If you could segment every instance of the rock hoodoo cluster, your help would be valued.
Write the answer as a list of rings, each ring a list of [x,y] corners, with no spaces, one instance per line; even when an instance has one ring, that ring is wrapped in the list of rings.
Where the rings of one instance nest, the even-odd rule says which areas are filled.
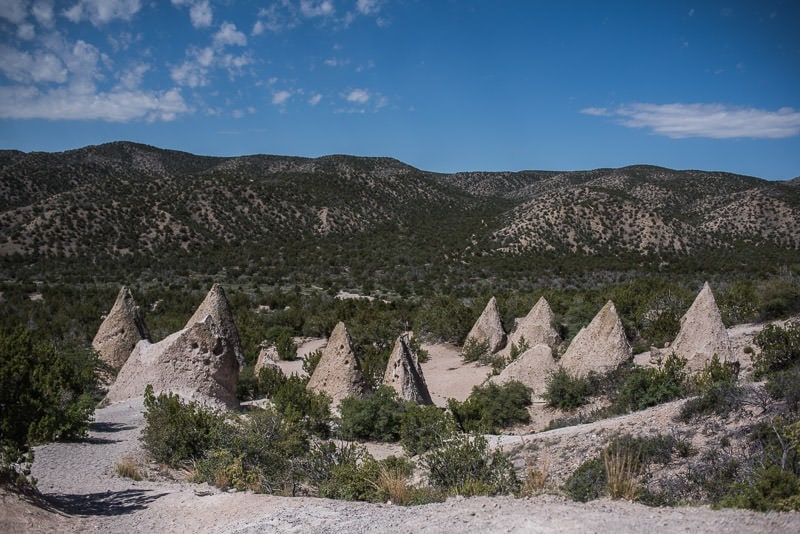
[[[99,328],[97,333],[92,342],[92,346],[99,354],[100,359],[114,369],[118,370],[122,368],[137,343],[142,340],[149,340],[150,334],[139,309],[129,289],[123,286],[120,290],[113,306]]]
[[[602,373],[610,371],[632,358],[632,350],[625,334],[623,326],[612,301],[608,301],[587,327],[582,328],[571,342],[567,350],[560,360],[560,364],[573,376],[585,376],[591,371]]]
[[[239,371],[237,348],[242,352],[237,334],[234,340],[227,336],[236,332],[229,306],[220,286],[215,285],[200,307],[207,306],[205,315],[196,312],[185,328],[155,344],[145,339],[137,343],[119,372],[107,395],[108,401],[115,402],[142,396],[147,385],[152,385],[155,393],[172,392],[186,399],[214,406],[238,407],[236,393]],[[226,320],[225,307],[231,322],[227,327],[220,324]]]
[[[432,400],[426,384],[416,351],[411,347],[410,334],[406,333],[398,337],[395,344],[387,365],[383,380],[383,384],[390,386],[397,392],[399,398],[408,401],[414,401],[420,404],[433,404]]]
[[[332,400],[335,407],[345,398],[350,397],[363,397],[367,392],[367,387],[360,369],[359,363],[353,351],[350,335],[344,323],[339,322],[331,334],[317,366],[309,380],[307,388],[314,392],[327,394]]]
[[[687,359],[687,371],[696,372],[702,370],[716,354],[721,362],[731,361],[733,357],[730,341],[710,286],[707,281],[689,309],[680,320],[681,327],[677,336],[671,346],[658,352],[662,357],[672,353]]]
[[[482,313],[466,337],[465,344],[471,340],[478,343],[487,342],[489,353],[496,353],[505,346],[507,337],[503,329],[501,318],[497,303],[496,298],[492,296]]]

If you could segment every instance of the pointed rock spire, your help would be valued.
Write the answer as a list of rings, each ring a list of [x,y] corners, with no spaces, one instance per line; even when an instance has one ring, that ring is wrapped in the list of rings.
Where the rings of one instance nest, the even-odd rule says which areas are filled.
[[[554,349],[561,341],[561,337],[553,325],[554,319],[554,315],[546,299],[542,296],[526,316],[519,320],[514,331],[509,337],[507,349],[513,344],[517,346],[523,337],[530,348],[538,344],[544,344]]]
[[[614,369],[632,357],[632,350],[625,334],[623,326],[612,301],[608,301],[587,327],[581,329],[570,344],[566,352],[561,358],[560,363],[569,373],[575,376],[585,376],[591,371],[603,373]]]
[[[408,401],[414,401],[420,404],[433,404],[416,352],[411,347],[409,333],[404,333],[398,337],[388,361],[382,384],[390,386],[397,392],[399,398]]]
[[[667,348],[662,352],[673,353],[687,359],[687,370],[694,372],[702,370],[711,360],[715,353],[721,362],[731,361],[733,357],[729,338],[710,286],[707,281],[689,309],[680,320],[681,328],[671,347]]]
[[[482,313],[470,331],[466,338],[465,343],[471,339],[478,343],[487,342],[490,353],[495,353],[504,347],[506,343],[506,335],[503,329],[496,298],[492,296]]]
[[[156,344],[143,340],[137,344],[109,390],[107,398],[111,403],[143,396],[146,386],[153,385],[154,393],[171,392],[191,401],[196,401],[213,406],[238,407],[239,403],[236,397],[239,369],[233,345],[210,316],[206,315],[205,319],[169,336]]]
[[[265,367],[279,369],[281,368],[276,362],[279,358],[276,346],[272,345],[271,346],[262,348],[259,354],[254,367],[254,373],[257,377],[260,370]]]
[[[220,284],[215,283],[210,290],[206,297],[186,324],[185,328],[189,328],[196,323],[203,322],[206,316],[211,316],[216,326],[228,340],[232,345],[240,370],[245,364],[245,358],[237,328],[236,327],[232,310],[223,288]]]
[[[343,322],[339,322],[333,330],[323,351],[319,362],[308,382],[307,388],[317,393],[326,393],[332,400],[335,407],[341,400],[348,397],[363,397],[367,391],[367,387],[360,369],[359,363],[353,351],[349,333]]]
[[[547,377],[556,370],[557,366],[553,356],[553,351],[548,345],[539,343],[534,345],[523,353],[515,360],[505,367],[501,373],[491,378],[490,382],[501,384],[514,380],[518,381],[533,389],[534,395],[540,396],[545,392]]]
[[[99,328],[92,342],[92,346],[99,354],[100,359],[113,368],[120,370],[139,341],[149,339],[150,334],[139,309],[129,289],[124,286],[120,290],[113,306]]]

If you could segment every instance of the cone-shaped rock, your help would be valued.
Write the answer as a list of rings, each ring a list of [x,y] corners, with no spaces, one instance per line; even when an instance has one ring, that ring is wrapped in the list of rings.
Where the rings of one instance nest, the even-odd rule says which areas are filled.
[[[465,343],[471,339],[478,343],[487,342],[489,351],[494,353],[503,348],[506,342],[506,335],[503,329],[496,298],[492,297],[488,303],[480,316],[470,331],[466,338]]]
[[[280,367],[275,360],[279,359],[276,347],[273,345],[268,347],[262,348],[258,356],[254,369],[255,376],[257,376],[260,370],[265,367],[280,369]]]
[[[603,373],[614,369],[632,358],[632,349],[626,337],[623,326],[618,316],[613,302],[609,301],[593,319],[587,327],[581,329],[570,344],[566,352],[561,358],[560,363],[569,373],[575,376],[585,376],[591,371]]]
[[[515,360],[505,367],[500,374],[491,378],[490,382],[501,384],[514,380],[518,381],[533,389],[534,395],[540,396],[546,391],[546,381],[548,376],[558,368],[554,359],[552,349],[548,345],[540,343],[534,345],[523,353]]]
[[[672,346],[663,352],[672,353],[687,359],[687,371],[701,371],[716,353],[722,363],[733,359],[730,341],[710,286],[707,281],[686,314],[680,319],[681,328]]]
[[[338,405],[341,400],[348,397],[363,397],[367,391],[366,385],[357,359],[353,351],[350,336],[343,322],[339,322],[332,332],[318,364],[308,382],[307,388],[317,393],[325,393],[331,398],[334,406]]]
[[[239,369],[233,346],[216,325],[209,315],[205,320],[173,334],[158,343],[151,343],[145,340],[138,342],[107,394],[108,401],[115,402],[143,396],[146,386],[151,383],[155,394],[162,392],[172,392],[186,399],[216,406],[237,407],[236,391]]]
[[[397,339],[387,364],[387,366],[382,383],[393,388],[401,399],[408,401],[414,401],[420,404],[433,404],[419,361],[417,353],[411,348],[409,334],[402,334]]]
[[[548,303],[544,297],[541,297],[527,315],[518,322],[514,331],[509,337],[507,350],[512,344],[518,345],[523,337],[530,348],[538,344],[543,344],[553,348],[557,346],[561,341],[560,335],[553,326],[554,319],[554,315]]]
[[[98,351],[100,359],[116,370],[120,370],[138,342],[142,340],[148,340],[150,335],[140,311],[131,293],[127,287],[123,286],[120,290],[114,304],[109,313],[100,326],[92,344],[93,348]]]
[[[223,287],[219,284],[214,284],[205,298],[184,327],[187,328],[198,322],[203,322],[206,316],[211,316],[215,324],[232,345],[236,356],[240,369],[245,365],[245,359],[238,332],[235,323],[233,313]]]

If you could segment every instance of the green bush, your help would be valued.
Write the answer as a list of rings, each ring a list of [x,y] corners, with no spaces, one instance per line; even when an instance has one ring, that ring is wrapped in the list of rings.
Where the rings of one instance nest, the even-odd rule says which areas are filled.
[[[286,326],[273,326],[267,330],[265,337],[267,342],[274,345],[281,360],[292,361],[297,358],[297,347],[293,340],[293,328]]]
[[[598,457],[585,461],[580,465],[566,481],[563,487],[564,492],[574,500],[581,502],[585,502],[602,497],[606,491],[607,479],[606,470],[602,457]]]
[[[429,472],[429,482],[433,487],[441,490],[450,495],[474,496],[479,495],[507,495],[519,491],[520,482],[516,475],[513,465],[508,456],[499,449],[489,452],[487,440],[482,435],[457,435],[440,447],[432,450],[422,458],[421,463]]]
[[[26,484],[33,455],[32,445],[55,439],[71,439],[86,435],[96,402],[97,384],[95,369],[99,364],[95,353],[70,347],[58,350],[49,343],[35,340],[31,332],[22,328],[0,331],[0,442],[0,483]]]
[[[341,416],[338,422],[338,434],[342,439],[353,440],[364,440],[394,442],[400,439],[401,416],[405,408],[404,403],[398,400],[395,390],[388,386],[382,385],[369,396],[363,399],[351,397],[343,399],[339,406]]]
[[[736,484],[732,489],[732,493],[724,497],[719,503],[719,507],[726,507],[745,508],[763,512],[772,510],[785,511],[800,511],[800,479],[795,473],[782,469],[774,464],[757,470],[753,477],[745,483]]]
[[[462,360],[467,363],[476,362],[485,362],[491,355],[489,351],[489,346],[488,341],[479,341],[473,338],[468,338],[464,344],[461,351]]]
[[[407,403],[405,411],[401,414],[400,435],[400,441],[406,454],[411,456],[421,454],[440,446],[454,435],[456,428],[456,424],[452,416],[442,409],[433,405],[420,405],[416,403]]]
[[[788,369],[800,363],[800,321],[787,324],[785,328],[772,324],[766,326],[754,338],[754,343],[761,349],[760,353],[753,355],[754,371],[755,378],[760,378],[774,372]]]
[[[274,388],[269,396],[277,411],[290,422],[299,424],[313,434],[326,439],[330,435],[331,419],[331,399],[323,393],[315,393],[306,388],[307,380],[296,375],[277,379],[277,374],[263,374],[276,378]]]
[[[302,368],[308,377],[311,377],[319,362],[322,356],[322,350],[319,349],[306,355],[303,359]]]
[[[319,497],[339,499],[377,502],[379,498],[377,483],[379,472],[379,465],[363,446],[352,444],[337,444],[333,442],[321,442],[314,445],[311,451],[309,472],[312,485],[316,490]]]
[[[546,380],[546,389],[542,396],[550,407],[570,411],[586,404],[592,391],[590,382],[587,378],[577,377],[572,377],[563,367],[559,367],[556,371],[549,375]]]
[[[672,353],[656,368],[648,368],[636,367],[630,370],[629,374],[620,387],[614,400],[613,410],[620,413],[640,410],[682,397],[686,392],[686,374],[684,370],[687,360],[679,357]]]
[[[500,428],[506,427],[518,423],[526,423],[530,421],[530,415],[527,408],[532,403],[531,398],[532,390],[518,381],[510,381],[502,385],[490,383],[484,386],[474,386],[470,395],[464,402],[459,402],[453,399],[448,399],[448,406],[456,422],[463,431],[496,434]]]
[[[712,414],[725,415],[739,406],[741,401],[742,391],[736,384],[737,376],[732,366],[721,363],[716,353],[710,362],[693,378],[694,386],[698,396],[690,399],[682,406],[678,419],[687,422],[696,416]]]
[[[790,412],[797,414],[800,409],[800,363],[787,370],[773,373],[768,376],[765,386],[767,390],[773,398],[785,401]]]
[[[144,398],[146,424],[142,431],[141,441],[155,461],[174,467],[184,466],[193,460],[201,458],[206,452],[224,444],[232,430],[226,422],[223,414],[203,407],[195,403],[186,403],[173,393],[164,393],[154,396],[152,386],[147,385]]]

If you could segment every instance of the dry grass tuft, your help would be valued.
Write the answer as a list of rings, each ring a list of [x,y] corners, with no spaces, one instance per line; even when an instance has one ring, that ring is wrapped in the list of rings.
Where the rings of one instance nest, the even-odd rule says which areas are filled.
[[[378,488],[386,492],[390,501],[394,504],[403,505],[410,503],[413,493],[407,482],[407,477],[400,468],[389,468],[385,466],[381,466],[381,468],[377,483]]]
[[[132,457],[126,456],[119,460],[116,465],[115,470],[117,476],[134,480],[139,482],[143,478],[134,459]]]
[[[607,448],[604,452],[603,456],[607,477],[607,487],[609,496],[613,499],[635,500],[639,491],[640,457],[640,450],[633,451],[621,446]]]

